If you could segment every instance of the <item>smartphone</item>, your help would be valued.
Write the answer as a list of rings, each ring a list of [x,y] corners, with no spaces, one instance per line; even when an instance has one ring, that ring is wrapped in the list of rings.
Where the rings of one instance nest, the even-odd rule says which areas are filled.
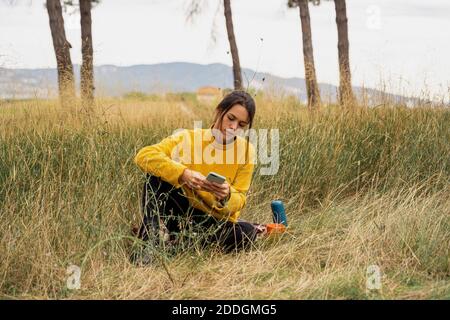
[[[215,183],[221,184],[225,182],[226,178],[214,172],[210,172],[207,176],[206,179],[211,182],[217,182]]]

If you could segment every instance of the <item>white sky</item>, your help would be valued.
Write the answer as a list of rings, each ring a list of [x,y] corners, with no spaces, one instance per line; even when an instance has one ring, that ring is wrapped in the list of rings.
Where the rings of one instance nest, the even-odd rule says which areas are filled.
[[[380,81],[384,81],[389,91],[403,94],[418,93],[423,90],[448,96],[450,89],[450,0],[347,0],[351,65],[354,85],[381,88]],[[220,0],[203,0],[206,5],[202,14],[197,17],[193,23],[186,22],[186,12],[190,0],[104,0],[92,11],[93,19],[94,63],[98,65],[107,64],[126,65],[181,61],[205,64],[218,62],[231,65],[224,19]],[[235,30],[242,66],[284,77],[304,77],[299,15],[298,9],[287,9],[286,0],[231,0]],[[43,0],[0,0],[0,66],[14,68],[56,67],[47,15]],[[337,48],[337,35],[333,2],[324,1],[320,7],[310,7],[311,14],[314,50],[318,81],[338,85]],[[71,52],[73,63],[81,63],[79,14],[65,14],[66,33],[73,47]],[[216,42],[212,41],[211,33],[215,21]]]

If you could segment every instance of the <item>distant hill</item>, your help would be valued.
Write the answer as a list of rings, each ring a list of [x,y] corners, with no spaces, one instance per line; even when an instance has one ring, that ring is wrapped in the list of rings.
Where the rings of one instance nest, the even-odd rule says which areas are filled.
[[[192,92],[203,86],[215,86],[221,88],[233,88],[232,67],[218,63],[205,65],[181,62],[148,65],[119,66],[109,65],[95,66],[94,72],[96,87],[96,94],[104,96],[121,96],[128,92],[137,91],[145,93]],[[57,74],[55,69],[48,68],[44,69],[14,69],[0,68],[0,99],[29,98],[36,97],[40,98],[55,97],[57,93]],[[258,89],[264,89],[296,95],[302,101],[306,101],[306,91],[304,78],[282,78],[266,73],[257,72],[243,68],[243,80],[245,85]],[[337,95],[337,86],[319,83],[322,99],[328,102],[335,102]],[[382,96],[387,97],[396,101],[402,100],[408,103],[411,99],[383,93],[373,89],[365,89],[366,95],[375,103]],[[77,81],[77,87],[79,87],[79,77],[80,65],[74,65],[75,74]],[[363,88],[355,87],[355,94],[360,95]]]

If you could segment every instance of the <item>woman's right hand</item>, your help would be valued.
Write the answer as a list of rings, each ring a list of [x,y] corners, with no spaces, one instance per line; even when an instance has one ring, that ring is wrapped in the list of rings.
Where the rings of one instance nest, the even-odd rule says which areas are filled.
[[[180,175],[179,181],[181,184],[185,184],[189,187],[198,190],[203,188],[206,180],[206,177],[199,172],[193,170],[187,169],[186,168],[181,176]]]

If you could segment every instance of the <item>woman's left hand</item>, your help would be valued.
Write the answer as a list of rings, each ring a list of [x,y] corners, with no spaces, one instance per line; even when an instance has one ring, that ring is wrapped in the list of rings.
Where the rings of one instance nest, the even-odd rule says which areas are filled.
[[[219,201],[224,199],[229,195],[230,191],[230,185],[225,180],[225,182],[221,184],[214,182],[208,181],[206,180],[203,186],[203,189],[210,192],[214,194]]]

